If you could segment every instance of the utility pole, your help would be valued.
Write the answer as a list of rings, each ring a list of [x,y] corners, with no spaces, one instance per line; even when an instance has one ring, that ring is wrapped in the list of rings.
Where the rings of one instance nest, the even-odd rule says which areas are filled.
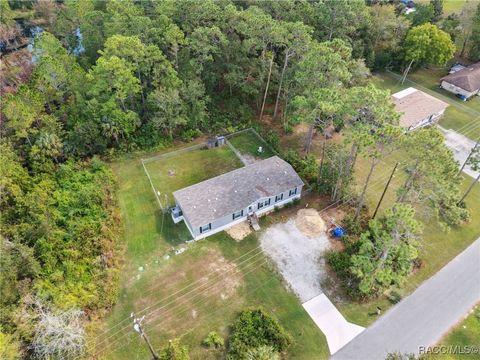
[[[396,163],[389,178],[385,187],[380,198],[374,213],[372,219],[375,218],[378,211],[385,195],[387,190],[399,164],[399,162],[396,162]]]
[[[468,163],[470,159],[475,152],[478,145],[479,145],[480,141],[477,140],[476,144],[475,145],[471,150],[468,156],[462,166],[460,170],[459,171],[458,175],[460,175],[464,169],[465,167]]]
[[[131,313],[131,318],[133,318],[133,327],[136,332],[140,334],[140,335],[145,341],[152,355],[153,360],[159,360],[159,357],[155,352],[143,328],[141,324],[142,321],[144,320],[145,316],[143,316],[140,318],[136,318],[134,314],[135,313]]]
[[[472,183],[469,187],[468,189],[457,204],[457,205],[461,204],[471,191],[476,183],[479,182],[480,178],[480,172],[479,174],[475,180]]]

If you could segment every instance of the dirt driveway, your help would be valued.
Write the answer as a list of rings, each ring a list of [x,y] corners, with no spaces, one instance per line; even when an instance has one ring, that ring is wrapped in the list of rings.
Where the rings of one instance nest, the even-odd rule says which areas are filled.
[[[325,270],[325,261],[322,255],[331,245],[325,232],[315,236],[308,236],[298,228],[303,228],[302,221],[298,221],[302,214],[302,209],[297,214],[297,218],[284,223],[275,224],[266,230],[260,238],[261,246],[264,252],[273,260],[284,279],[300,300],[305,310],[326,337],[331,355],[337,351],[363,331],[363,327],[348,322],[322,290],[321,285],[326,280],[328,275]]]
[[[326,276],[324,271],[325,265],[325,260],[321,257],[322,253],[330,247],[330,243],[326,234],[319,235],[314,237],[308,237],[299,230],[295,224],[295,220],[292,219],[287,222],[276,224],[268,228],[260,237],[261,246],[266,255],[274,261],[283,277],[293,291],[303,303],[322,293],[321,285],[322,279]]]

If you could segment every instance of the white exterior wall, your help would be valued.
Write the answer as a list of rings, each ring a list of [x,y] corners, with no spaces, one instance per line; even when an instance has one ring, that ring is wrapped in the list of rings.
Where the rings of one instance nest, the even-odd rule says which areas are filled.
[[[445,110],[441,110],[441,111],[423,119],[415,125],[410,127],[408,130],[411,131],[422,127],[427,126],[438,121],[440,117],[444,115]]]
[[[184,219],[186,225],[192,235],[193,239],[196,240],[202,239],[226,229],[236,224],[246,221],[249,211],[249,207],[252,207],[252,213],[255,213],[258,217],[272,211],[276,207],[281,207],[288,203],[300,198],[301,196],[302,186],[297,187],[297,193],[289,198],[289,191],[295,189],[293,188],[283,192],[283,199],[275,204],[275,197],[281,194],[270,197],[261,198],[256,201],[245,208],[243,210],[243,216],[233,220],[233,213],[215,220],[211,222],[211,230],[201,233],[200,232],[200,227],[192,228],[192,227],[185,216]],[[271,204],[260,209],[258,209],[258,203],[267,201],[269,198]],[[240,212],[242,209],[240,209],[234,212]]]
[[[477,89],[477,90],[473,92],[469,92],[444,80],[441,83],[441,87],[446,90],[452,93],[456,94],[460,94],[468,98],[469,98],[474,95],[479,93],[480,89]]]

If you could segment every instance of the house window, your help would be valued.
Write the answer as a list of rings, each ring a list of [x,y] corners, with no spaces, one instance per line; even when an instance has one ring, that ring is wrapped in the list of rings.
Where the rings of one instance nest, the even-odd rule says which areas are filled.
[[[265,200],[266,201],[260,202],[258,204],[258,209],[260,209],[266,206],[270,205],[271,201],[270,197],[269,199]]]
[[[293,195],[297,194],[297,188],[293,189],[289,191],[289,196],[293,196]]]
[[[279,201],[283,200],[283,193],[281,194],[276,196],[275,198],[275,202],[279,202]]]
[[[208,231],[211,230],[211,223],[208,224],[200,227],[200,233],[203,233]]]
[[[235,213],[233,213],[233,220],[237,219],[238,218],[243,216],[243,210],[240,211]]]

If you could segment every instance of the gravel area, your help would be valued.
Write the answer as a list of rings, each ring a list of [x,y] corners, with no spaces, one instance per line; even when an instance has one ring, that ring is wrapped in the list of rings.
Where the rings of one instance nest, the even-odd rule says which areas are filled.
[[[325,262],[321,256],[323,252],[329,248],[330,244],[329,240],[326,234],[319,235],[314,237],[308,237],[301,232],[295,225],[295,220],[291,218],[288,222],[276,224],[268,228],[262,235],[260,239],[261,246],[265,254],[271,258],[277,266],[284,279],[289,285],[293,291],[303,303],[322,293],[322,290],[320,285],[325,274],[324,270]]]

